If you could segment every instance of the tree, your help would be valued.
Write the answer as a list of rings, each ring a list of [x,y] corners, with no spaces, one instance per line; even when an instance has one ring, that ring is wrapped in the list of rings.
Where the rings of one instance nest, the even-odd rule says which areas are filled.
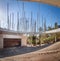
[[[41,26],[39,29],[39,33],[40,32],[43,30]]]
[[[39,45],[41,45],[41,33],[39,36]]]
[[[36,36],[32,35],[34,36],[29,36],[28,39],[27,43],[33,45],[31,44],[36,45]]]
[[[49,25],[48,30],[52,30],[52,29]]]
[[[35,45],[36,45],[36,36],[33,35],[32,38],[32,44]]]
[[[32,44],[32,39],[31,41],[32,37],[30,35],[27,40],[27,44]]]
[[[55,22],[55,27],[53,28],[57,29],[58,28],[58,24],[59,23]]]

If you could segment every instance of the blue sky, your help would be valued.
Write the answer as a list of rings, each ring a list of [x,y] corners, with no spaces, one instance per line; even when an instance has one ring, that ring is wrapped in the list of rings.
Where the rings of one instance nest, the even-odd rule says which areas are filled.
[[[40,25],[38,26],[42,26],[42,16],[44,21],[45,19],[46,21],[46,23],[47,27],[52,25],[53,28],[55,22],[59,22],[57,23],[60,24],[60,8],[50,5],[41,3],[33,2],[24,2],[24,7],[26,8],[24,8],[25,10],[26,15],[25,13],[26,18],[29,18],[30,20],[31,16],[31,10],[33,14],[33,18],[32,16],[33,20],[33,23],[36,19],[37,21],[37,13],[41,14],[40,15],[39,17],[40,19],[40,20],[38,24]],[[23,2],[21,1],[17,2],[19,1],[13,0],[0,0],[0,19],[1,25],[2,27],[6,27],[8,25],[5,23],[7,20],[7,3],[9,3],[9,14],[14,13],[14,25],[16,23],[17,19],[17,15],[16,15],[18,11],[20,16],[19,16],[21,19],[22,15],[22,4]],[[16,30],[16,27],[15,28]]]

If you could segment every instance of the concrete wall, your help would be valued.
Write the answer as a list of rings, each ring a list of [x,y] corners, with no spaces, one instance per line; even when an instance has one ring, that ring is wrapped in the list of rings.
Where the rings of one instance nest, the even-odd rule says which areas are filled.
[[[3,39],[6,38],[12,38],[17,39],[21,39],[21,46],[27,46],[27,36],[21,35],[14,35],[4,34],[0,34],[0,48],[3,48]]]
[[[21,43],[23,43],[20,45],[24,46],[27,46],[27,36],[22,35],[21,37],[22,39]]]
[[[3,34],[3,38],[13,38],[20,39],[21,38],[20,35],[13,35]]]
[[[26,46],[27,44],[27,37],[26,36],[22,34],[23,35],[11,35],[3,34],[3,38],[12,38],[21,39],[21,46]]]

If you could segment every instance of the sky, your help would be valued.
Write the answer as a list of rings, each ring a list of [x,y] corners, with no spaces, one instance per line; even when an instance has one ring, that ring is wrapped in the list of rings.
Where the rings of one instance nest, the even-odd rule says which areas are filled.
[[[39,23],[38,21],[39,27],[42,26],[42,20],[46,20],[46,26],[49,27],[47,26],[52,26],[53,27],[55,22],[58,22],[56,23],[60,24],[60,8],[55,6],[50,5],[42,3],[34,2],[24,2],[24,3],[25,17],[29,19],[30,21],[31,17],[31,11],[32,13],[33,17],[32,15],[33,21],[33,22],[37,20],[37,14],[39,13],[38,17],[39,15]],[[15,28],[14,29],[16,30],[16,25],[18,24],[15,24],[17,21],[17,12],[19,12],[19,18],[22,18],[22,14],[23,10],[22,11],[23,2],[22,1],[12,0],[0,0],[0,26],[4,28],[8,27],[7,26],[7,3],[9,3],[9,15],[13,13],[14,13],[14,26]]]

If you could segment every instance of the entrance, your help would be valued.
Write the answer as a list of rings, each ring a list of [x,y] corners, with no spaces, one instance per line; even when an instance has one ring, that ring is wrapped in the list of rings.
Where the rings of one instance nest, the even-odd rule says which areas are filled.
[[[3,45],[4,43],[4,48],[14,47],[19,46],[21,46],[21,39],[14,39],[8,38],[4,38],[4,42]]]

